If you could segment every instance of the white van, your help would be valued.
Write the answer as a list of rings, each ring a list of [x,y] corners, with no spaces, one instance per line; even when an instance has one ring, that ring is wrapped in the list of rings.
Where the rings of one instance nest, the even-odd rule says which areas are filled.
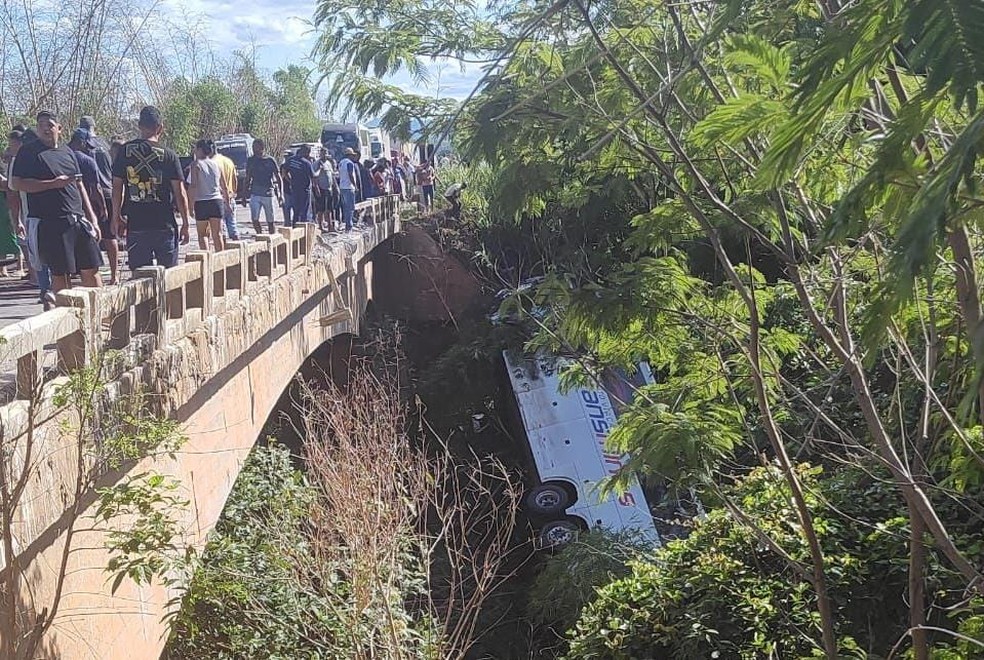
[[[581,529],[606,528],[614,531],[633,530],[641,538],[660,545],[660,538],[642,488],[633,476],[625,492],[602,495],[600,483],[620,469],[628,457],[605,450],[606,439],[616,420],[616,402],[629,400],[636,384],[653,381],[648,365],[640,364],[637,374],[611,378],[605,387],[577,387],[562,393],[558,375],[565,363],[563,359],[544,354],[531,360],[511,351],[504,351],[503,355],[510,382],[540,482],[524,496],[525,507],[539,523],[538,537],[543,546],[558,547],[570,542]],[[611,395],[615,388],[622,390]]]

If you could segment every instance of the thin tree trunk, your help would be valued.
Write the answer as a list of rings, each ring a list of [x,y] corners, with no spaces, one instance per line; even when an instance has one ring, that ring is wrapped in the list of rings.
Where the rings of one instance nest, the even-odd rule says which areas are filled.
[[[928,634],[924,627],[926,623],[925,608],[925,548],[924,541],[926,526],[918,512],[913,506],[909,504],[910,530],[910,549],[908,573],[909,623],[912,642],[914,660],[930,660]]]
[[[751,332],[747,349],[751,364],[756,396],[768,436],[790,489],[804,535],[809,547],[813,569],[813,586],[817,597],[825,655],[830,660],[837,660],[838,650],[832,610],[826,584],[822,551],[812,523],[812,517],[801,487],[791,464],[771,409],[761,370],[758,309],[753,292],[742,282],[726,253],[712,224],[704,217],[696,217],[711,241],[717,256],[729,279],[742,296],[749,312]],[[607,47],[594,25],[586,9],[579,0],[575,0],[574,4],[578,9],[599,48],[619,76],[641,103],[648,105],[646,109],[649,114],[656,114],[648,104],[647,96]],[[668,132],[665,122],[657,116],[660,125]],[[700,180],[699,173],[693,172]]]
[[[947,240],[953,254],[955,265],[955,285],[960,309],[967,327],[967,334],[973,357],[978,369],[984,368],[984,338],[981,326],[981,310],[975,265],[968,235],[964,227],[958,227],[948,231]],[[980,379],[977,384],[978,418],[984,425],[984,379]]]
[[[760,333],[759,313],[753,287],[750,287],[752,304],[749,309],[750,325],[749,356],[751,364],[754,387],[759,408],[774,451],[789,485],[802,527],[804,537],[808,543],[813,569],[813,585],[817,598],[817,607],[820,615],[823,644],[826,655],[831,660],[838,658],[838,647],[834,624],[834,617],[829,597],[824,566],[823,552],[813,524],[813,520],[795,469],[790,460],[772,411],[761,368]]]

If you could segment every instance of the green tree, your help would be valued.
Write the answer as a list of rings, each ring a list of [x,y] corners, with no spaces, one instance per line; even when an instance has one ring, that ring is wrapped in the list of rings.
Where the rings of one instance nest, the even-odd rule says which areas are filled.
[[[547,276],[520,307],[534,310],[531,346],[580,358],[570,380],[595,378],[602,368],[649,359],[658,382],[639,391],[610,440],[613,448],[633,452],[630,468],[678,488],[694,486],[752,530],[757,527],[722,485],[755,464],[776,462],[794,506],[790,512],[807,553],[791,558],[768,532],[758,538],[791,569],[808,574],[806,606],[818,622],[815,646],[832,659],[846,644],[837,598],[836,548],[825,545],[826,513],[803,487],[793,456],[808,457],[834,474],[841,465],[880,460],[907,510],[906,619],[894,628],[919,660],[929,658],[929,547],[935,548],[969,589],[979,590],[981,571],[957,537],[978,515],[974,489],[953,492],[956,485],[974,484],[984,466],[979,441],[984,402],[979,282],[979,144],[984,126],[979,107],[984,10],[976,0],[728,1],[691,5],[667,2],[573,2],[497,4],[487,16],[469,8],[447,21],[425,1],[379,9],[370,3],[320,3],[318,56],[337,99],[349,96],[358,112],[378,112],[390,98],[396,126],[424,108],[368,77],[413,70],[429,54],[484,58],[490,64],[475,96],[455,112],[430,108],[435,123],[453,116],[460,153],[492,167],[482,255],[493,274],[514,284],[532,274]],[[947,507],[954,496],[966,510]]]
[[[166,145],[174,149],[180,154],[190,153],[194,142],[202,138],[216,138],[225,133],[235,131],[238,102],[236,98],[226,85],[217,78],[206,78],[194,84],[180,77],[171,83],[168,89],[166,99],[161,108],[165,121],[165,132],[163,140]]]

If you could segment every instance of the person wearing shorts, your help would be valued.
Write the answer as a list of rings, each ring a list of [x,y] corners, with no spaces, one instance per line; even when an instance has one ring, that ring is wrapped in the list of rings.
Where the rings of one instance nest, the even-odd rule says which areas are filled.
[[[51,270],[53,291],[70,288],[72,275],[79,275],[83,286],[98,287],[102,284],[98,269],[103,264],[98,242],[100,238],[96,216],[81,180],[81,174],[75,153],[64,145],[59,145],[61,127],[55,113],[46,110],[38,113],[36,118],[38,139],[22,146],[15,159],[12,175],[16,189],[27,193],[28,215],[38,219],[37,241],[40,258]]]
[[[265,142],[261,139],[255,139],[252,146],[253,154],[247,161],[246,168],[246,187],[250,195],[250,211],[251,219],[256,235],[262,233],[259,220],[261,209],[264,213],[269,234],[274,234],[274,197],[279,196],[282,183],[278,165],[272,157],[265,155]]]
[[[200,249],[209,250],[208,242],[210,237],[213,251],[222,251],[225,247],[222,232],[222,225],[225,207],[231,207],[232,201],[229,196],[227,187],[223,184],[221,167],[214,157],[216,152],[214,142],[210,140],[198,140],[195,149],[195,160],[192,164],[190,182]]]
[[[175,152],[160,145],[159,140],[165,126],[158,108],[153,106],[145,106],[140,113],[138,124],[141,137],[119,145],[113,160],[112,232],[119,236],[125,225],[129,267],[133,270],[155,264],[168,269],[178,263],[178,245],[189,243],[188,207],[180,161]],[[176,206],[182,220],[181,228],[177,227],[174,210]]]

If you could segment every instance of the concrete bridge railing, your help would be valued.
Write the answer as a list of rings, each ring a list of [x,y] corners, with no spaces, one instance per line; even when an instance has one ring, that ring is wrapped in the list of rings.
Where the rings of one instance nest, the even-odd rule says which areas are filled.
[[[164,641],[162,618],[172,594],[160,586],[140,587],[128,583],[112,594],[106,575],[105,531],[91,528],[93,498],[78,503],[71,496],[80,451],[66,435],[67,410],[57,407],[55,393],[66,374],[109,354],[107,395],[118,397],[133,391],[145,392],[157,413],[178,420],[189,442],[172,458],[146,458],[126,467],[132,475],[149,469],[178,478],[191,504],[182,521],[190,544],[200,547],[217,519],[241,465],[285,387],[309,354],[338,334],[356,334],[363,308],[372,297],[372,250],[399,229],[398,199],[386,197],[363,202],[358,207],[373,224],[326,240],[313,225],[285,229],[252,242],[232,242],[222,253],[189,252],[182,264],[170,269],[144,268],[120,286],[97,289],[76,289],[57,294],[57,308],[0,330],[0,364],[14,367],[0,406],[0,440],[9,475],[26,474],[25,485],[10,525],[13,560],[0,548],[0,570],[9,578],[12,564],[23,577],[19,595],[21,620],[31,622],[58,597],[58,613],[45,641],[45,657],[88,658],[157,658]]]

